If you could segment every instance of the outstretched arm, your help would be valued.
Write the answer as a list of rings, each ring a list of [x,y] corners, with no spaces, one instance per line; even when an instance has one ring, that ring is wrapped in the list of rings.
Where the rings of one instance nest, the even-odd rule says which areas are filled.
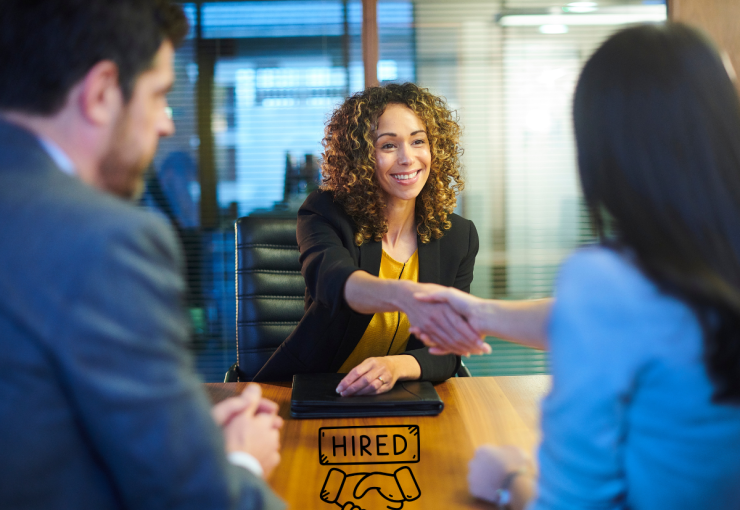
[[[414,299],[414,294],[432,291],[439,286],[399,280],[384,280],[362,271],[356,271],[349,277],[345,286],[345,300],[352,309],[359,313],[379,313],[400,310],[408,316],[411,325],[426,333],[432,340],[440,342],[448,339],[453,342],[471,346],[468,352],[477,353],[487,352],[488,347],[481,339],[477,332],[445,302],[425,301]]]
[[[490,348],[461,316],[447,303],[427,303],[414,299],[414,293],[432,290],[438,286],[405,281],[380,279],[363,271],[356,271],[349,277],[345,286],[345,300],[352,309],[359,313],[378,313],[400,310],[408,316],[410,324],[423,331],[437,342],[450,340],[468,346],[469,352],[476,353],[490,352]],[[420,378],[422,374],[421,367],[416,357],[408,355],[369,358],[355,368],[341,381],[336,390],[343,396],[375,394],[389,391],[398,380],[415,380]]]
[[[417,300],[428,303],[445,303],[464,318],[472,329],[483,335],[490,335],[527,346],[543,350],[548,349],[547,334],[547,327],[553,301],[550,297],[546,299],[511,301],[481,299],[455,289],[436,286],[433,290],[415,294]],[[412,328],[410,331],[431,347],[430,352],[437,354],[444,354],[451,352],[458,354],[473,352],[465,342],[441,341],[431,337],[418,328]]]

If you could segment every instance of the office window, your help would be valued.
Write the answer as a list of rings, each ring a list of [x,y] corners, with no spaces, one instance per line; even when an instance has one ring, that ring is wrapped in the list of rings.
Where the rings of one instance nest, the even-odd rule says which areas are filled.
[[[551,2],[532,0],[442,2],[434,0],[415,0],[417,82],[446,97],[458,111],[464,128],[463,142],[466,185],[460,208],[463,215],[476,223],[481,243],[471,293],[488,298],[514,299],[550,297],[559,264],[574,248],[594,241],[578,184],[571,116],[572,93],[583,64],[600,43],[618,29],[635,22],[658,22],[667,18],[664,2],[611,1],[587,2]],[[547,354],[490,338],[494,353],[465,360],[474,375],[540,374],[547,371]]]
[[[293,215],[320,178],[319,161],[325,121],[338,103],[365,86],[361,42],[362,7],[360,1],[244,1],[189,3],[183,5],[193,27],[184,45],[177,51],[175,62],[177,82],[169,98],[177,134],[162,141],[150,175],[143,203],[165,215],[176,228],[186,250],[188,290],[187,305],[193,325],[197,369],[207,381],[222,380],[226,369],[236,361],[235,287],[234,280],[234,220],[241,216],[275,210]],[[413,6],[409,1],[382,1],[378,5],[379,49],[378,78],[383,82],[415,81]]]
[[[185,246],[189,291],[186,303],[192,320],[197,369],[207,381],[218,381],[235,359],[234,219],[271,210],[293,214],[318,181],[324,124],[335,105],[364,86],[361,40],[361,1],[279,0],[183,3],[193,28],[184,45],[177,51],[175,63],[177,82],[169,100],[178,133],[161,142],[143,202],[172,221]],[[466,188],[459,199],[458,212],[476,223],[481,242],[472,289],[477,296],[510,299],[550,296],[560,262],[576,247],[593,241],[578,184],[570,112],[574,85],[583,63],[603,40],[619,28],[635,22],[659,22],[667,17],[664,1],[606,0],[595,2],[502,1],[384,0],[378,2],[379,51],[378,78],[383,82],[413,81],[444,97],[457,110],[462,124]],[[546,354],[490,338],[494,353],[465,360],[474,375],[547,373]]]

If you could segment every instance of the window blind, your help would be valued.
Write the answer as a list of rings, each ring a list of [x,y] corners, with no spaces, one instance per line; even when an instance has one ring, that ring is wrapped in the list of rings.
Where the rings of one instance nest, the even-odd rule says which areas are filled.
[[[168,99],[177,131],[173,137],[162,140],[150,173],[142,203],[166,217],[177,230],[186,254],[188,291],[186,304],[193,328],[193,348],[197,369],[206,381],[219,381],[235,359],[234,221],[238,216],[274,211],[294,212],[319,179],[323,127],[335,105],[364,86],[361,40],[362,5],[359,1],[277,0],[273,1],[211,1],[183,3],[193,29],[175,57],[176,84]],[[471,293],[485,298],[515,299],[551,296],[558,265],[576,247],[594,241],[578,185],[570,113],[574,85],[584,61],[607,36],[627,24],[665,20],[665,3],[652,1],[546,2],[530,0],[488,1],[378,1],[379,60],[378,77],[381,82],[413,81],[444,97],[458,113],[463,130],[465,188],[459,200],[458,212],[475,222],[481,242]],[[490,338],[493,354],[465,360],[474,375],[509,375],[547,372],[546,354]]]

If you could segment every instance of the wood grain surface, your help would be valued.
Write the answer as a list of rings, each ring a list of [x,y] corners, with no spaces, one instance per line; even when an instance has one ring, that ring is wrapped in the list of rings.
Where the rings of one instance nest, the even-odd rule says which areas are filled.
[[[346,498],[344,487],[339,503],[331,504],[321,500],[320,494],[331,468],[340,469],[347,477],[359,473],[384,473],[380,478],[386,481],[400,468],[408,465],[422,495],[412,501],[390,501],[381,497],[379,490],[371,490],[353,503],[363,510],[436,510],[494,508],[471,497],[467,490],[467,465],[476,447],[484,443],[517,445],[533,453],[539,439],[539,402],[549,389],[549,376],[511,376],[497,377],[456,378],[434,386],[445,404],[444,412],[434,417],[412,417],[313,419],[290,419],[290,387],[289,383],[261,384],[264,396],[280,404],[280,414],[286,421],[281,435],[282,461],[270,480],[270,486],[294,509],[338,510]],[[418,463],[379,465],[321,465],[319,461],[319,429],[323,427],[369,427],[370,426],[415,425],[419,427],[420,459]],[[212,383],[205,386],[214,403],[242,392],[247,383]]]

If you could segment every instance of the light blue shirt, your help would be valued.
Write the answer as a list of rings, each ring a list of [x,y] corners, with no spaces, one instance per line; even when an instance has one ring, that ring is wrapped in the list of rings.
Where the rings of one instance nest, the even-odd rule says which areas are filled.
[[[542,417],[543,440],[539,452],[540,474],[537,499],[529,508],[536,510],[620,509],[653,510],[740,509],[740,406],[712,404],[713,388],[702,359],[702,331],[694,313],[682,302],[663,293],[623,256],[601,247],[580,250],[565,263],[559,276],[549,330],[553,387],[543,404]]]

